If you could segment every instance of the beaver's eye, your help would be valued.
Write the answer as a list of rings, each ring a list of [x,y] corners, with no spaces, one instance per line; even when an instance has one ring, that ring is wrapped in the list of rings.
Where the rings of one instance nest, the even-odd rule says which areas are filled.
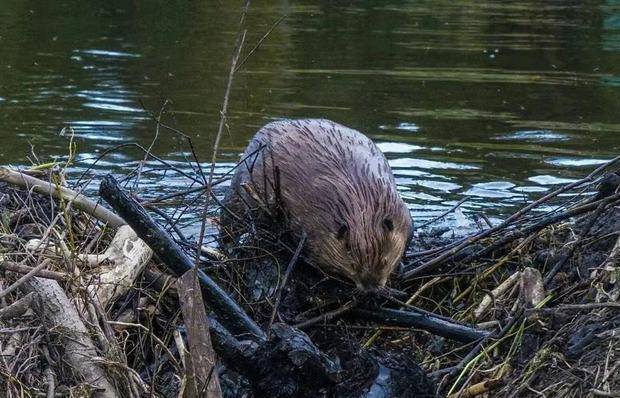
[[[388,218],[387,218],[383,220],[383,225],[389,232],[393,231],[394,227],[394,225],[392,219]]]
[[[342,224],[339,228],[337,232],[336,237],[338,240],[342,240],[345,236],[348,231],[348,227],[346,224]]]

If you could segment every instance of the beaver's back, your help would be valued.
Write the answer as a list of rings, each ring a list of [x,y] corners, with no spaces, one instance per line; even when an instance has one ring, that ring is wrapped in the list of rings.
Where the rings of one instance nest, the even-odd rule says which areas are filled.
[[[266,125],[257,132],[241,157],[246,160],[237,169],[231,183],[232,198],[238,193],[245,197],[246,191],[240,188],[242,184],[250,184],[254,190],[269,201],[274,199],[273,185],[280,185],[284,204],[290,212],[292,208],[299,219],[313,209],[329,207],[329,202],[336,200],[345,200],[350,201],[357,196],[363,198],[378,195],[366,192],[370,189],[374,190],[395,192],[395,184],[391,170],[383,154],[371,140],[357,131],[325,119],[305,119],[275,121]]]
[[[324,177],[341,177],[345,176],[351,179],[362,173],[365,177],[386,178],[393,180],[392,172],[383,154],[371,140],[357,131],[331,121],[323,119],[305,119],[301,120],[286,120],[269,123],[260,130],[255,136],[243,156],[250,154],[261,146],[265,146],[266,151],[273,159],[284,177],[289,176],[296,181],[310,181]]]

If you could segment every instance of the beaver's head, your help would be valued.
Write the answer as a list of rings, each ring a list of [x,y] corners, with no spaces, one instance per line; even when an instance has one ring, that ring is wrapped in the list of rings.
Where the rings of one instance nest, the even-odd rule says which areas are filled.
[[[324,195],[312,212],[313,216],[311,220],[306,219],[308,235],[308,251],[312,259],[320,266],[328,272],[332,271],[345,276],[354,282],[359,290],[366,291],[375,290],[384,286],[403,255],[412,233],[412,223],[409,211],[397,191],[393,182],[388,179],[378,179],[366,178],[351,184],[343,185],[340,179],[337,187],[333,185],[334,180],[318,185]]]

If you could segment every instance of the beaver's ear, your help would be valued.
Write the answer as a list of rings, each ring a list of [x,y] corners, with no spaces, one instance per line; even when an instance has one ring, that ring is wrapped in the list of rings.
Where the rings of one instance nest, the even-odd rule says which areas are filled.
[[[338,240],[342,240],[344,238],[348,231],[348,226],[345,224],[341,224],[337,232],[336,237]]]
[[[385,218],[383,221],[383,226],[390,232],[394,230],[394,226],[393,221],[391,218]]]

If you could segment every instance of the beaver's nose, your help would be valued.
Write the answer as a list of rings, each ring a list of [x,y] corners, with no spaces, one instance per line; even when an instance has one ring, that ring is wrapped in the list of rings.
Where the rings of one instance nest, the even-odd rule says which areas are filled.
[[[375,291],[381,286],[380,280],[380,276],[372,273],[364,273],[359,275],[358,286],[359,289],[364,292],[370,292]]]

